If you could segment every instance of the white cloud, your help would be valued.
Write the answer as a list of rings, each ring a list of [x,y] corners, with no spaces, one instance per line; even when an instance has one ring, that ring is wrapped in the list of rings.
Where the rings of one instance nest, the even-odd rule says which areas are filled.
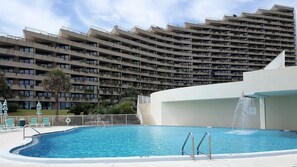
[[[147,28],[152,24],[165,27],[168,22],[168,19],[166,13],[173,7],[177,4],[177,0],[166,1],[146,0],[137,1],[133,0],[86,0],[84,1],[77,1],[75,6],[75,10],[82,22],[83,22],[89,26],[93,25],[101,27],[107,29],[111,29],[115,25],[129,29],[135,25]],[[174,15],[174,12],[171,14]]]
[[[0,31],[12,35],[22,35],[22,30],[26,27],[30,27],[56,34],[63,25],[84,32],[91,26],[95,26],[110,31],[116,25],[126,29],[130,29],[135,26],[139,26],[147,29],[152,25],[156,25],[160,27],[166,27],[167,24],[173,24],[183,26],[184,22],[190,22],[203,23],[206,18],[222,19],[225,14],[229,15],[234,14],[238,15],[243,11],[254,12],[259,8],[263,8],[270,9],[275,4],[297,7],[297,1],[287,0],[202,0],[73,0],[69,1],[61,0],[0,0]]]
[[[232,9],[234,5],[233,4],[229,4],[228,1],[214,0],[208,0],[204,1],[192,1],[190,7],[186,12],[187,12],[190,19],[199,21],[200,22],[205,22],[203,21],[207,18],[211,18],[220,19],[224,16],[222,15],[229,13]]]
[[[80,19],[88,26],[94,25],[105,29],[110,30],[115,25],[129,29],[136,25],[146,29],[153,24],[162,27],[166,27],[167,24],[182,24],[186,21],[204,22],[205,18],[216,18],[220,19],[223,18],[224,14],[229,14],[241,4],[254,2],[254,0],[200,0],[140,0],[86,0],[82,1],[76,1],[76,11]]]
[[[11,0],[7,1],[0,1],[0,31],[9,34],[13,35],[22,36],[22,31],[25,27],[29,27],[38,29],[52,33],[57,34],[62,26],[66,26],[70,25],[68,18],[63,16],[59,16],[54,13],[53,6],[53,1],[47,0]]]
[[[164,28],[169,23],[178,24],[182,26],[184,22],[188,21],[193,22],[204,23],[206,18],[222,19],[224,15],[230,15],[235,14],[239,15],[243,11],[255,12],[259,8],[263,8],[270,9],[275,4],[294,6],[297,6],[296,1],[286,0],[263,0],[259,1],[253,0],[86,0],[82,1],[76,1],[76,11],[81,21],[89,27],[93,25],[109,30],[115,25],[129,29],[136,25],[145,28],[149,28],[150,25],[157,25]]]

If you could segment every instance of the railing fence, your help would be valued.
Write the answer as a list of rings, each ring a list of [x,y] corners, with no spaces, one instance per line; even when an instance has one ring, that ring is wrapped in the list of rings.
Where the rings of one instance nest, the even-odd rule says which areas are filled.
[[[135,114],[104,114],[100,115],[44,115],[36,116],[38,115],[32,116],[7,116],[7,118],[11,118],[13,119],[16,126],[23,126],[26,124],[30,124],[31,122],[31,118],[37,118],[38,122],[38,124],[42,125],[44,117],[48,117],[50,122],[51,126],[74,126],[95,125],[101,126],[110,125],[123,125],[140,124],[140,122],[137,115]],[[1,123],[4,124],[4,119],[2,119]]]

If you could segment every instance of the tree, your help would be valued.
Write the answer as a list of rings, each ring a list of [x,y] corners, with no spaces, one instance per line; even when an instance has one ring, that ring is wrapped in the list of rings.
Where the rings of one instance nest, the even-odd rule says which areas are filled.
[[[103,102],[99,107],[95,107],[91,110],[90,111],[89,109],[90,113],[97,114],[135,114],[136,112],[136,106],[134,100],[133,102],[133,98],[122,98],[118,103],[114,104],[109,103],[107,102]]]
[[[132,97],[137,99],[137,96],[140,94],[139,91],[132,87],[125,89],[124,93],[122,94],[122,98],[128,97]]]
[[[0,72],[0,97],[2,97],[6,99],[7,98],[13,97],[12,96],[12,92],[10,87],[7,83],[6,81],[5,74],[4,72]]]
[[[95,107],[93,111],[92,110],[92,114],[109,114],[109,109],[112,105],[110,102],[104,101],[100,104],[100,106]]]
[[[80,115],[82,112],[84,115],[88,115],[88,114],[93,112],[96,106],[95,104],[87,103],[82,103],[71,107],[70,108],[68,112],[69,113],[73,113],[75,115]]]
[[[61,69],[57,68],[56,68],[49,72],[48,72],[47,76],[43,81],[43,86],[46,91],[53,92],[54,94],[56,111],[56,115],[58,115],[59,94],[61,92],[67,92],[71,90],[72,84],[70,83],[70,79],[69,75],[65,74]]]
[[[122,101],[118,104],[118,108],[120,112],[120,114],[135,114],[136,112],[136,107],[134,101],[130,100],[125,100],[127,101]]]

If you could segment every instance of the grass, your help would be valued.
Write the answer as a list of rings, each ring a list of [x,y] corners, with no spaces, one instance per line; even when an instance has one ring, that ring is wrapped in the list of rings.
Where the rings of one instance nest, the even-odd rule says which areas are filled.
[[[29,116],[36,115],[36,110],[30,110],[20,109],[16,112],[13,112],[7,114],[10,116]],[[42,110],[42,115],[55,115],[55,112],[57,111],[53,110]],[[59,115],[69,115],[66,113],[70,110],[59,110]],[[73,115],[72,113],[71,115]]]

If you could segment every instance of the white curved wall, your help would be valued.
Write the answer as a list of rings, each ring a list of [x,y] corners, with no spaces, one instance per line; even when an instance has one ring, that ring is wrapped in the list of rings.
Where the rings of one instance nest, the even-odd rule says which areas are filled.
[[[207,100],[220,99],[237,98],[241,96],[243,88],[243,82],[234,82],[232,83],[216,84],[212,85],[198,86],[174,89],[163,91],[158,92],[151,94],[151,112],[154,118],[157,125],[164,125],[165,118],[168,114],[173,116],[173,113],[178,113],[178,111],[181,111],[180,108],[172,109],[169,111],[168,107],[166,107],[165,102],[172,102],[171,104],[175,104],[173,102],[183,102],[195,100]],[[215,103],[211,105],[217,105]],[[162,112],[166,111],[166,113]]]

